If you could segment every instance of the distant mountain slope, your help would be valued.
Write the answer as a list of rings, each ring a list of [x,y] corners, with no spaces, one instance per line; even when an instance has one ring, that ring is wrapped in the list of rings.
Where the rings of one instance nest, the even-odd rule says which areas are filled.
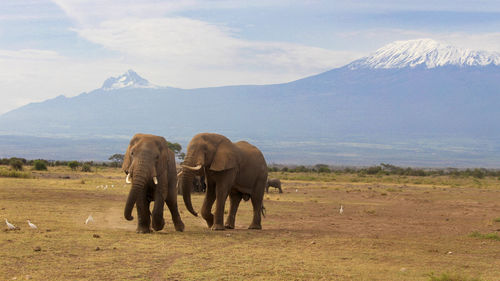
[[[402,143],[425,147],[433,143],[440,143],[431,149],[435,154],[452,147],[461,147],[465,154],[449,155],[449,163],[468,162],[467,158],[475,158],[482,148],[472,145],[467,152],[467,143],[494,144],[500,137],[500,73],[499,60],[496,54],[458,49],[429,40],[414,40],[405,42],[396,42],[380,49],[372,55],[340,68],[285,84],[254,86],[231,86],[186,90],[152,85],[132,70],[117,78],[108,79],[100,89],[71,98],[61,96],[44,102],[27,105],[0,116],[0,134],[42,136],[59,136],[83,138],[128,138],[136,132],[148,132],[162,135],[185,145],[194,134],[203,131],[219,132],[233,139],[247,139],[265,144],[270,154],[281,149],[284,143],[312,143],[323,146],[308,156],[315,155],[324,162],[335,162],[343,152],[336,144],[355,140],[370,144],[374,143],[391,145]],[[303,159],[299,152],[282,151],[292,160]],[[380,150],[380,161],[389,154],[398,151]],[[352,161],[362,162],[363,155],[352,153]],[[433,163],[432,155],[428,155],[420,164]],[[497,149],[500,156],[500,147],[486,149],[489,156]],[[275,157],[283,162],[288,158]],[[327,160],[321,155],[330,155]]]

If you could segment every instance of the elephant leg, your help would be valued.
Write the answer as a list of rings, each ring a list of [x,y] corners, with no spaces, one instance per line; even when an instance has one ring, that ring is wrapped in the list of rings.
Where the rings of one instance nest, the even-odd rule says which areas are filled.
[[[210,228],[213,226],[214,218],[213,214],[211,212],[212,206],[214,203],[216,199],[215,187],[215,183],[209,180],[206,193],[202,207],[201,212],[202,217],[206,220],[208,227]]]
[[[216,206],[214,218],[214,225],[212,226],[212,230],[224,230],[225,228],[223,224],[224,223],[224,219],[225,203],[229,194],[230,189],[233,185],[236,175],[234,169],[233,170],[226,172],[222,174],[218,175],[216,185]]]
[[[238,191],[234,189],[230,192],[229,196],[230,198],[230,211],[228,216],[226,220],[225,228],[230,229],[234,229],[235,227],[235,218],[238,207],[242,199],[242,194]]]
[[[254,192],[252,195],[251,200],[253,208],[253,218],[252,222],[249,227],[249,229],[262,229],[261,222],[261,216],[263,204],[263,198],[265,186],[265,181],[261,182],[258,182],[255,187]]]
[[[267,192],[265,193],[269,193],[269,185],[266,185],[265,191]]]
[[[165,224],[165,221],[163,217],[164,202],[160,192],[158,188],[156,188],[154,196],[154,205],[152,215],[152,226],[155,231],[159,231],[162,230]]]
[[[278,185],[279,193],[283,193],[281,186],[281,185],[282,184]]]
[[[137,200],[136,205],[137,209],[138,221],[138,226],[136,232],[141,233],[150,233],[151,231],[150,227],[151,221],[151,215],[149,205],[150,207],[150,201],[148,201],[145,195],[146,194],[141,194]]]
[[[169,182],[169,186],[166,200],[165,201],[170,211],[174,225],[176,231],[180,231],[180,232],[184,231],[185,226],[180,216],[178,209],[177,201],[176,188],[176,182],[171,181],[173,182]]]

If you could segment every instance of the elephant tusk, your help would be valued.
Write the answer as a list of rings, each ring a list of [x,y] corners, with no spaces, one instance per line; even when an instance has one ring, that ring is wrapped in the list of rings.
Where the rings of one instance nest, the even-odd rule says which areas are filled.
[[[157,177],[155,177],[157,176],[153,177],[153,181],[156,186],[158,183]]]
[[[127,185],[128,184],[132,183],[130,179],[130,174],[127,174],[126,181]]]
[[[179,171],[181,172],[177,173],[177,177],[180,177],[183,173],[183,171]]]
[[[192,167],[184,165],[181,165],[182,168],[185,168],[189,170],[196,171],[200,170],[202,166],[201,164],[195,167]]]

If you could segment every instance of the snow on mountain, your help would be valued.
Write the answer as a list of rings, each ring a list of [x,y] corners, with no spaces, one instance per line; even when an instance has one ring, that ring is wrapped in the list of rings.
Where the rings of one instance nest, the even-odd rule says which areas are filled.
[[[159,88],[159,87],[151,83],[147,80],[138,75],[136,72],[130,69],[125,73],[117,77],[111,77],[106,80],[105,81],[100,89],[107,90],[112,90],[124,88]]]
[[[475,66],[500,65],[500,54],[484,51],[479,51],[456,47],[438,42],[431,39],[416,39],[418,40],[396,41],[385,46],[379,49],[369,56],[362,58],[346,66],[350,69],[367,68],[380,68],[385,69],[423,66],[428,69],[443,66],[453,65],[456,66]]]

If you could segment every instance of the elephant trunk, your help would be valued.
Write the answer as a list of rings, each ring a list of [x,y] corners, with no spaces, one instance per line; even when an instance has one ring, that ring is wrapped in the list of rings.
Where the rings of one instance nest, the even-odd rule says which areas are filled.
[[[124,217],[128,220],[130,221],[133,220],[132,211],[134,205],[135,205],[138,196],[141,191],[141,188],[136,185],[133,185],[129,193],[125,207],[124,212]]]
[[[139,196],[140,197],[141,196],[141,192],[144,192],[146,181],[143,170],[142,169],[138,169],[138,171],[133,173],[132,182],[132,186],[130,190],[124,210],[124,216],[128,221],[133,220],[132,211],[133,208]]]
[[[189,212],[195,216],[198,216],[197,212],[195,212],[192,205],[191,196],[191,192],[193,181],[194,175],[192,171],[190,171],[184,170],[181,179],[181,186],[183,197],[184,202],[186,207]]]

